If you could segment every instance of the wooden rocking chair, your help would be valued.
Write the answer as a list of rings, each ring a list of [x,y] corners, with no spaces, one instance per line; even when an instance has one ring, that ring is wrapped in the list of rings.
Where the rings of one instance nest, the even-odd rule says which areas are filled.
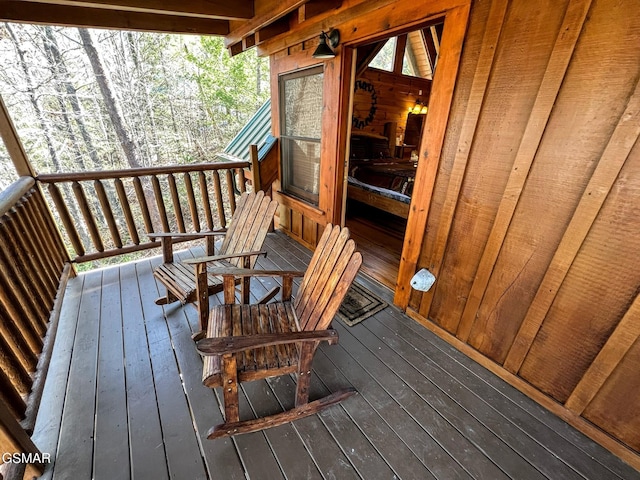
[[[225,287],[225,304],[216,307],[211,311],[207,337],[197,343],[198,350],[204,355],[203,383],[209,387],[223,386],[225,423],[214,427],[207,433],[210,439],[251,432],[283,424],[299,418],[311,415],[356,393],[354,388],[343,389],[316,401],[308,403],[311,368],[314,352],[322,340],[334,345],[338,340],[338,333],[329,327],[362,262],[361,254],[355,251],[355,242],[349,239],[349,229],[327,225],[306,272],[249,270],[239,268],[214,272],[223,276]],[[295,408],[278,414],[246,421],[239,421],[238,383],[286,374],[297,372]],[[234,305],[233,289],[236,278],[244,278],[253,275],[282,277],[282,301],[263,305]],[[304,275],[294,301],[291,301],[293,278]]]
[[[259,255],[267,255],[261,249],[279,203],[259,191],[251,193],[244,193],[238,201],[236,209],[227,230],[221,230],[195,233],[153,233],[148,236],[162,239],[163,263],[153,271],[154,275],[167,289],[166,297],[161,297],[156,300],[156,304],[163,305],[179,300],[182,304],[195,303],[198,309],[202,335],[195,333],[194,338],[202,337],[207,328],[209,310],[208,297],[223,290],[222,278],[211,274],[206,274],[197,279],[196,270],[206,271],[208,265],[218,268],[235,267],[253,268]],[[197,267],[186,265],[182,262],[174,262],[172,244],[173,238],[206,237],[207,241],[207,256],[189,261]],[[248,279],[242,283],[242,302],[249,303],[249,284]],[[216,256],[214,249],[215,237],[226,236]],[[278,290],[273,290],[263,301],[275,296]],[[202,282],[198,291],[198,281]]]

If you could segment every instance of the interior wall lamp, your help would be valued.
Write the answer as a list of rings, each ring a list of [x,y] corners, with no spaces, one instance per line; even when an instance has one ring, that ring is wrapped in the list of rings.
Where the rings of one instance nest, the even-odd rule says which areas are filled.
[[[312,55],[315,58],[323,59],[334,58],[336,55],[332,49],[334,49],[338,46],[340,38],[339,30],[335,29],[331,29],[328,34],[322,31],[319,38],[319,43],[316,49]]]
[[[409,109],[409,113],[416,114],[425,114],[427,113],[428,109],[427,105],[423,103],[420,99],[417,99],[414,105],[414,106]]]

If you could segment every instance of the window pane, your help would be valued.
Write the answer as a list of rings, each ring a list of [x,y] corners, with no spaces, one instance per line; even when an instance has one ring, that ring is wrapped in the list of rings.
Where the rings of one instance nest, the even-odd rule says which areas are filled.
[[[281,145],[282,186],[284,191],[318,206],[321,129],[322,121],[322,113],[323,71],[321,66],[309,70],[295,72],[281,77],[280,83]]]
[[[415,76],[419,77],[420,75],[416,71],[415,63],[413,60],[413,53],[410,45],[407,45],[404,55],[403,61],[402,74],[410,76]]]
[[[320,143],[317,141],[309,141],[296,139],[282,138],[283,160],[283,185],[288,192],[317,204],[318,199],[320,156]]]
[[[375,68],[387,71],[393,71],[395,51],[396,47],[397,37],[391,37],[386,43],[383,47],[369,64],[369,67]]]
[[[311,138],[320,138],[321,125],[323,72],[284,80],[284,135],[291,136]]]

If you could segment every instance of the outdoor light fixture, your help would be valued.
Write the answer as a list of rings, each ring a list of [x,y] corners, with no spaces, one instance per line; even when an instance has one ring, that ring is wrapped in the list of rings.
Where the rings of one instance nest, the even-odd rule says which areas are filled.
[[[340,38],[340,34],[338,29],[332,29],[328,34],[322,31],[319,38],[319,43],[317,47],[312,56],[321,59],[334,58],[336,55],[332,48],[335,49],[338,45]],[[327,46],[327,39],[329,44]]]

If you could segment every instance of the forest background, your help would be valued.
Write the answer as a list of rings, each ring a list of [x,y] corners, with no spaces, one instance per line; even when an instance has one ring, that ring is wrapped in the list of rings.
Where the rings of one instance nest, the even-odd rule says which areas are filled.
[[[38,173],[70,172],[208,162],[225,147],[270,95],[268,60],[256,56],[255,49],[234,57],[228,55],[221,38],[27,25],[5,23],[0,26],[0,91],[30,160]],[[17,178],[10,158],[0,141],[0,191]]]

